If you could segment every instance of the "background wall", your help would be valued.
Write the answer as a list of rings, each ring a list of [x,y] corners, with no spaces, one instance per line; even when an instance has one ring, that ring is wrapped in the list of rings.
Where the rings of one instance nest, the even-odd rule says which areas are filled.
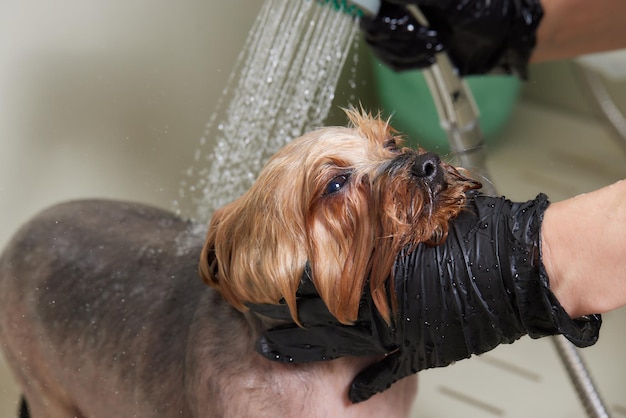
[[[580,60],[566,60],[537,64],[531,67],[530,81],[524,87],[523,98],[531,100],[575,114],[602,119],[602,115],[596,103],[590,99],[589,91],[585,84],[581,82],[582,72],[579,64]],[[605,59],[604,64],[612,73],[598,73],[606,86],[616,104],[621,108],[622,112],[626,111],[626,60],[622,63],[616,63],[612,67]],[[619,52],[619,56],[624,56],[625,52]]]
[[[177,196],[181,172],[186,168],[260,5],[247,0],[232,0],[225,2],[188,1],[176,4],[163,0],[112,2],[65,0],[52,2],[7,0],[0,3],[0,219],[0,246],[15,228],[34,213],[52,202],[78,197],[95,196],[137,200],[167,207]]]

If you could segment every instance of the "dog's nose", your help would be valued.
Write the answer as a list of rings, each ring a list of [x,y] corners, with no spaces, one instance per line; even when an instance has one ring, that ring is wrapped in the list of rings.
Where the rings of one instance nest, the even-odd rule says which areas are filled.
[[[425,181],[430,182],[436,181],[441,179],[442,175],[440,163],[441,163],[440,157],[436,154],[429,152],[427,152],[416,157],[411,168],[411,173],[415,176]]]

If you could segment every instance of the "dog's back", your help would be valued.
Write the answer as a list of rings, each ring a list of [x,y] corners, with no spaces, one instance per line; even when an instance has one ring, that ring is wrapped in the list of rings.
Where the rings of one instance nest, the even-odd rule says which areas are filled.
[[[0,259],[0,336],[5,355],[23,391],[33,417],[164,417],[325,416],[330,409],[351,408],[356,416],[370,416],[358,411],[402,417],[407,413],[413,395],[414,381],[385,393],[368,405],[349,406],[345,394],[355,368],[349,360],[315,365],[285,365],[264,360],[253,351],[253,344],[259,332],[258,321],[235,310],[198,278],[196,268],[204,237],[202,229],[161,210],[135,204],[106,201],[79,201],[56,206],[43,212],[19,231]]]

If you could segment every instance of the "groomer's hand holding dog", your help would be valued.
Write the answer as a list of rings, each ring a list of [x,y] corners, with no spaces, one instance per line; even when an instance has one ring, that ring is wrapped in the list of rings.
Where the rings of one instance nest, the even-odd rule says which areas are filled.
[[[543,15],[540,0],[470,0],[466,1],[446,0],[383,0],[378,14],[374,17],[362,17],[361,26],[366,40],[380,59],[396,71],[428,67],[435,62],[435,54],[446,51],[461,75],[484,74],[496,69],[526,77],[527,65],[536,42],[536,32]],[[429,24],[423,26],[412,14],[406,6],[418,6]]]
[[[424,369],[446,366],[458,360],[486,352],[503,343],[510,343],[527,334],[534,338],[561,333],[578,346],[587,346],[596,342],[601,322],[600,316],[592,315],[572,320],[553,294],[542,261],[540,234],[544,212],[549,204],[544,194],[525,203],[515,203],[503,198],[476,195],[468,199],[465,210],[452,222],[447,240],[436,247],[422,244],[399,255],[394,270],[394,281],[397,304],[392,324],[386,325],[364,295],[358,321],[354,326],[343,325],[329,319],[322,304],[312,304],[308,297],[298,309],[299,316],[319,319],[298,329],[295,324],[267,331],[256,348],[259,352],[270,359],[299,362],[326,360],[345,355],[372,355],[386,347],[385,357],[361,372],[353,382],[349,396],[353,402],[360,402],[390,387],[395,381]],[[253,310],[268,316],[280,316],[281,307],[252,306]]]
[[[286,322],[282,325],[275,327],[257,340],[256,350],[274,361],[293,362],[297,363],[328,360],[346,356],[381,356],[393,350],[394,342],[390,339],[385,321],[378,314],[369,292],[364,293],[360,303],[358,319],[350,327],[339,322],[330,312],[318,293],[312,280],[310,265],[306,265],[297,293],[298,324],[294,323],[290,310],[286,303],[279,305],[249,303],[245,305],[257,314]],[[294,340],[304,339],[293,344]],[[302,329],[306,329],[306,333],[302,334]]]
[[[626,2],[619,0],[606,0],[601,2],[546,0],[491,0],[382,0],[380,13],[374,18],[362,18],[362,28],[366,39],[380,59],[397,71],[424,68],[433,63],[438,52],[446,51],[461,75],[481,74],[501,70],[525,77],[527,64],[573,58],[586,54],[626,48],[626,27],[623,16],[626,11]],[[406,6],[418,6],[429,23],[428,27],[421,25],[408,10]]]

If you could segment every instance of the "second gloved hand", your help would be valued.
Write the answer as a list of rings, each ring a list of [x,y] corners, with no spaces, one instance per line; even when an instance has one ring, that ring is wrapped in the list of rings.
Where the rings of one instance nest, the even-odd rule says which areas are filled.
[[[446,241],[438,246],[419,245],[414,249],[407,249],[397,256],[393,285],[398,304],[392,324],[385,324],[371,302],[368,289],[364,292],[358,321],[352,326],[340,324],[326,313],[324,307],[311,295],[298,303],[298,312],[305,328],[290,324],[266,331],[256,349],[269,359],[296,362],[327,360],[343,356],[382,356],[382,360],[368,367],[355,377],[349,395],[352,402],[360,402],[388,388],[396,381],[424,369],[446,366],[456,361],[486,352],[503,343],[510,343],[527,334],[534,338],[561,333],[578,346],[589,346],[597,340],[601,320],[598,315],[572,320],[562,308],[550,290],[548,278],[541,262],[540,231],[543,214],[549,203],[543,194],[526,203],[515,203],[506,199],[471,194],[464,211],[453,221]],[[261,305],[250,308],[263,315],[286,319],[284,306]]]
[[[484,74],[496,70],[517,74],[523,78],[527,77],[527,65],[536,42],[536,31],[544,12],[538,0],[382,0],[378,16],[361,18],[361,27],[366,40],[380,59],[396,71],[428,67],[433,63],[438,52],[446,51],[461,75]],[[417,5],[428,21],[427,28],[419,23],[407,9],[407,5]]]

